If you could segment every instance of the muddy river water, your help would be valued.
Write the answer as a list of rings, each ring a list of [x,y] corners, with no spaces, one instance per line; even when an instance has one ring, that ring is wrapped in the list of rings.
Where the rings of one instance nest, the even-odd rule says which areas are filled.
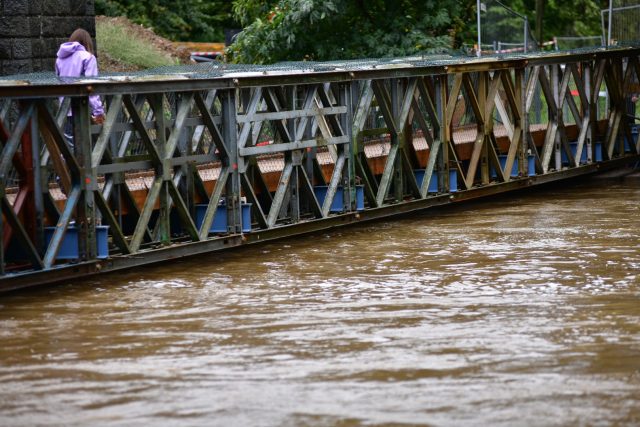
[[[0,425],[128,426],[133,425],[210,426],[529,425],[640,425],[640,182],[592,180],[378,222],[217,254],[25,292],[0,295]]]

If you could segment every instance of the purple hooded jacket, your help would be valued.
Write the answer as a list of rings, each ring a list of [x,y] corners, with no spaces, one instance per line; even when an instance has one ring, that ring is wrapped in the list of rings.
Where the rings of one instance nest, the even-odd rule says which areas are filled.
[[[57,53],[57,58],[55,66],[57,75],[61,77],[65,77],[98,76],[97,60],[94,55],[86,51],[83,45],[77,42],[66,42],[61,45]],[[99,95],[94,95],[89,97],[89,102],[93,116],[103,115],[104,111]]]

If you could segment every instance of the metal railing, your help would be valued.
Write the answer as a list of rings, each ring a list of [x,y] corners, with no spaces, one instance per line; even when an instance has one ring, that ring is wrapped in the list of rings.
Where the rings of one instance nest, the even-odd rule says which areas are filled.
[[[378,62],[311,64],[312,71],[283,65],[239,71],[233,69],[187,78],[179,72],[62,83],[38,77],[29,83],[29,76],[0,82],[0,111],[14,111],[0,118],[0,197],[3,213],[0,228],[0,288],[6,290],[234,247],[474,198],[616,167],[638,159],[639,146],[625,108],[633,77],[639,75],[638,48],[588,50],[570,55],[555,53],[472,60],[408,58]],[[88,95],[101,94],[108,108],[103,125],[91,125]],[[72,110],[74,142],[72,148],[63,137],[67,108]],[[605,87],[610,99],[608,107],[599,106],[599,92]],[[537,118],[530,112],[537,98],[544,108]],[[56,183],[46,182],[49,175],[56,177]],[[59,105],[58,97],[70,100]]]

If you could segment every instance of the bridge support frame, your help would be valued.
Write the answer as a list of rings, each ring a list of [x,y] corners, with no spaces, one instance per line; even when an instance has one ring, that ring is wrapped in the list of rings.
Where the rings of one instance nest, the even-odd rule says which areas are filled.
[[[640,149],[625,110],[625,98],[640,75],[639,48],[583,54],[488,60],[432,66],[407,66],[326,73],[274,73],[259,77],[224,77],[191,81],[166,79],[155,82],[94,83],[90,88],[79,83],[45,86],[0,86],[0,291],[134,266],[338,226],[526,187],[619,166],[637,160]],[[97,92],[103,96],[109,109],[104,125],[91,125],[88,98]],[[598,95],[606,87],[612,107],[603,112]],[[72,122],[73,144],[65,138],[66,123]],[[533,117],[535,103],[547,106]]]

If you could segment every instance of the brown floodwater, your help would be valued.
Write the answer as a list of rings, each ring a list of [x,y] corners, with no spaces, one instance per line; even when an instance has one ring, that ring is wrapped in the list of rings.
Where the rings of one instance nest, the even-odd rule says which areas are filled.
[[[640,425],[640,182],[595,180],[526,193],[252,247],[26,292],[0,295],[0,426],[126,426],[135,425],[208,426],[515,425]]]

